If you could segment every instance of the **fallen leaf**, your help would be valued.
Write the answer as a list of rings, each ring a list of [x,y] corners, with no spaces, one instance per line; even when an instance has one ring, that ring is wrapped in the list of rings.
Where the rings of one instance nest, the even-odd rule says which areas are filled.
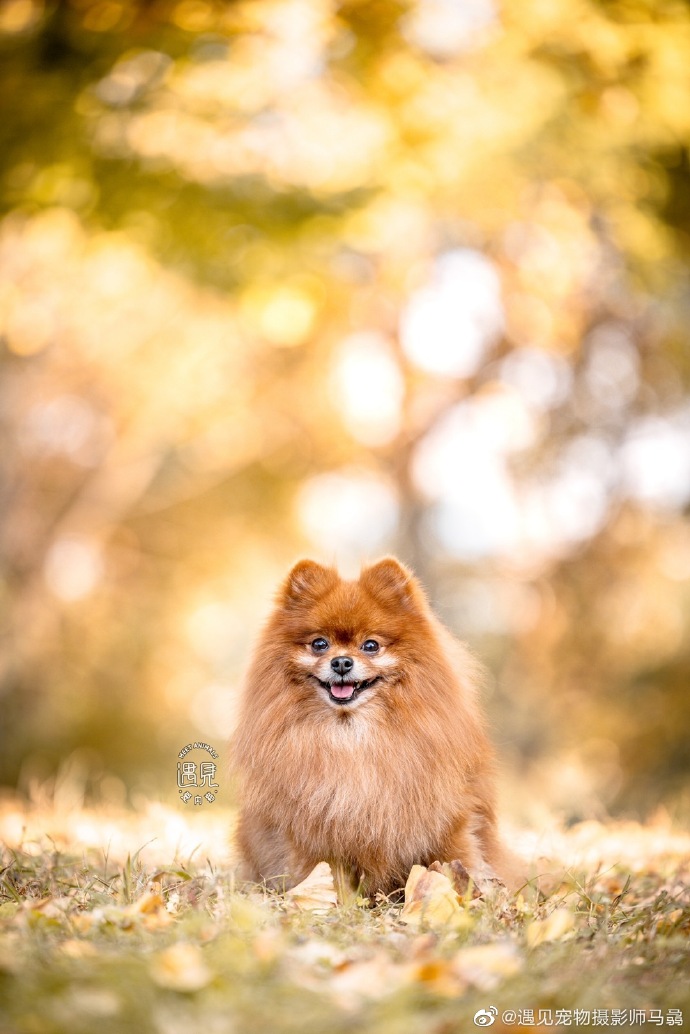
[[[239,894],[234,894],[228,898],[227,907],[227,914],[236,929],[249,932],[262,928],[271,919],[271,911],[266,899],[258,894],[243,895]]]
[[[339,966],[329,979],[329,989],[337,1005],[344,1010],[351,1011],[358,1008],[366,1001],[377,1000],[393,993],[410,981],[411,975],[408,966],[394,963],[385,953],[379,953],[372,958],[365,961],[347,962]]]
[[[60,952],[67,957],[78,959],[91,958],[97,956],[98,950],[91,941],[80,940],[72,938],[68,938],[62,942]]]
[[[326,968],[330,970],[336,967],[348,964],[351,961],[347,959],[340,948],[328,941],[320,938],[313,937],[290,950],[290,958],[312,969]]]
[[[71,917],[72,927],[79,933],[85,934],[89,932],[95,924],[94,913],[80,912]]]
[[[72,905],[71,899],[49,898],[38,900],[27,900],[23,902],[20,910],[17,914],[17,919],[19,923],[27,926],[32,929],[55,929],[65,924],[69,920],[66,911],[65,901]]]
[[[433,993],[443,997],[459,997],[467,988],[467,982],[451,961],[436,958],[424,961],[415,965],[412,971],[413,978],[428,990]]]
[[[443,863],[436,861],[429,866],[429,871],[433,871],[441,873],[447,877],[451,882],[457,894],[461,897],[466,897],[472,884],[471,895],[474,898],[481,896],[481,892],[468,871],[458,859]]]
[[[322,915],[338,904],[331,867],[327,862],[320,862],[304,880],[285,894],[287,903],[301,910],[310,911]]]
[[[174,915],[167,911],[164,898],[156,892],[147,891],[135,901],[125,906],[115,905],[106,905],[87,912],[79,912],[70,916],[71,925],[80,933],[86,933],[92,929],[111,925],[123,930],[132,930],[136,927],[142,927],[148,930],[156,930],[165,927],[174,921]]]
[[[150,879],[150,883],[155,883],[162,884],[165,877],[173,877],[185,881],[189,881],[193,878],[190,874],[183,870],[179,869],[162,869],[153,874]]]
[[[408,953],[411,959],[422,962],[428,960],[430,956],[434,954],[439,942],[439,936],[433,932],[428,931],[422,934],[418,934],[410,943],[405,937],[402,944],[408,948]]]
[[[161,894],[156,892],[148,891],[126,908],[126,911],[130,914],[152,914],[158,911],[165,909],[165,902]]]
[[[526,931],[526,939],[529,947],[533,948],[547,941],[558,940],[570,933],[574,929],[575,923],[574,915],[565,908],[557,908],[546,918],[542,920],[536,920],[529,924]]]
[[[252,944],[255,956],[261,963],[268,964],[275,962],[281,955],[284,950],[284,941],[280,931],[273,929],[265,929],[260,931],[254,938]]]
[[[156,954],[151,963],[150,970],[152,979],[158,986],[182,992],[195,992],[207,986],[213,977],[206,964],[201,949],[196,945],[184,942],[179,942]]]
[[[167,910],[165,901],[161,894],[157,892],[148,891],[123,910],[125,915],[141,921],[142,926],[149,930],[162,929],[174,920],[174,913]]]
[[[509,941],[499,941],[493,943],[466,948],[458,952],[452,960],[452,967],[457,976],[468,983],[483,990],[490,990],[496,987],[502,980],[512,976],[522,968],[523,962],[514,944]]]
[[[176,891],[169,893],[165,906],[167,912],[174,915],[180,912],[181,908],[181,901],[179,892]]]
[[[351,964],[351,960],[346,957],[343,952],[330,942],[319,938],[312,938],[286,951],[283,944],[283,968],[288,973],[290,982],[310,991],[321,992],[330,988],[330,981],[334,973]],[[328,988],[324,982],[328,980]]]
[[[425,866],[414,865],[411,870],[405,888],[405,902],[400,917],[403,922],[413,925],[424,924],[433,927],[440,927],[450,925],[463,925],[467,918],[459,903],[458,896],[449,878],[441,872],[428,870]]]
[[[517,913],[524,915],[533,912],[534,905],[526,900],[521,891],[515,897],[513,903]]]

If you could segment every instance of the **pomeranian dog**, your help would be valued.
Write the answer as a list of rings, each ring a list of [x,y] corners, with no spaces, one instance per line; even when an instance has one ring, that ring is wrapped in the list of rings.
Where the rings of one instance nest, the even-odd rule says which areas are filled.
[[[364,569],[357,581],[343,581],[335,570],[305,559],[296,564],[282,587],[250,668],[232,751],[242,796],[237,839],[244,878],[284,890],[298,884],[321,861],[328,861],[370,897],[402,888],[413,865],[458,859],[473,877],[508,879],[510,863],[497,837],[494,804],[494,761],[477,697],[478,665],[433,615],[416,577],[394,558],[386,558]]]

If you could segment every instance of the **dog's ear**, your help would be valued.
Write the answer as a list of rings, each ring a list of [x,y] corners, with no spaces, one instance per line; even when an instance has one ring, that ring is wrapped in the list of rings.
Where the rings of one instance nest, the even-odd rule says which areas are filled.
[[[423,608],[425,601],[423,591],[413,574],[395,558],[388,556],[362,571],[360,582],[369,593],[386,606],[397,607],[410,610]]]
[[[332,568],[327,568],[309,559],[304,559],[296,563],[291,570],[278,595],[278,602],[285,607],[293,607],[303,605],[311,605],[323,596],[325,592],[337,582],[338,578],[337,572]]]

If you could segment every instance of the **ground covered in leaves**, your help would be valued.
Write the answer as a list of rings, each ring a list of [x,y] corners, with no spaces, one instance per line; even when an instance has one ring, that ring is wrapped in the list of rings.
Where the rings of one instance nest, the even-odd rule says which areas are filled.
[[[549,876],[513,896],[498,887],[454,895],[444,874],[417,873],[416,891],[408,890],[408,905],[380,901],[368,908],[355,898],[336,903],[325,868],[303,892],[285,897],[236,886],[228,843],[232,815],[208,808],[203,815],[157,805],[138,815],[29,807],[14,800],[0,806],[0,1032],[40,1034],[131,1032],[161,1034],[380,1032],[386,1034],[460,1034],[485,1025],[497,1030],[544,1029],[690,1027],[690,839],[663,821],[651,826],[584,824],[569,830],[522,836],[521,852],[549,856]]]

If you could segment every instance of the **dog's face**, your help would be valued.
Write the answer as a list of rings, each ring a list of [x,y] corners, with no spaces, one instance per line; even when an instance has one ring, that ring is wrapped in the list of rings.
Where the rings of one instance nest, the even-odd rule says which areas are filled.
[[[364,570],[357,581],[343,581],[333,569],[323,567],[311,561],[301,561],[291,571],[279,597],[276,615],[286,671],[292,684],[319,698],[333,709],[348,711],[362,706],[405,676],[419,654],[421,629],[428,633],[425,601],[416,581],[396,560],[386,559]]]
[[[375,623],[372,631],[365,631],[366,625],[343,627],[342,620],[339,627],[330,623],[315,635],[310,631],[292,658],[293,663],[320,687],[326,700],[334,707],[353,706],[360,703],[360,698],[384,680],[387,674],[394,678],[396,666],[395,641],[385,633],[380,623]]]

